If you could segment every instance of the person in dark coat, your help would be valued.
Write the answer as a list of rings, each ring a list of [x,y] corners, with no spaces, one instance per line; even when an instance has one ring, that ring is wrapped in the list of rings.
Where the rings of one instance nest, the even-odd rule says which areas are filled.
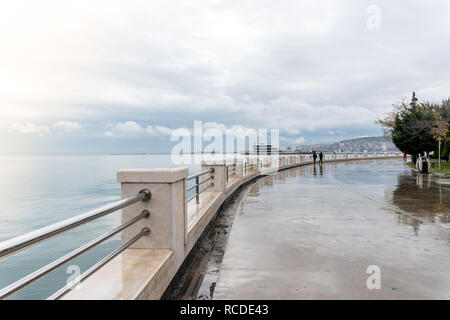
[[[323,162],[323,154],[321,151],[319,154],[319,163],[322,164]]]
[[[314,166],[316,163],[317,155],[316,151],[313,151],[313,156]]]

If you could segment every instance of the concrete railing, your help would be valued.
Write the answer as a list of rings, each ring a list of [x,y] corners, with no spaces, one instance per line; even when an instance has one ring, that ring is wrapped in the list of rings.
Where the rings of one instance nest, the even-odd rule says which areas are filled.
[[[223,203],[242,185],[261,176],[272,174],[278,171],[313,163],[312,154],[303,154],[292,156],[245,157],[232,163],[224,161],[204,162],[201,167],[202,172],[208,170],[212,173],[203,175],[201,179],[212,179],[212,187],[200,194],[199,201],[193,200],[187,202],[186,187],[187,168],[171,169],[124,170],[118,171],[118,180],[122,185],[122,197],[126,197],[144,188],[149,189],[152,193],[152,200],[147,203],[139,203],[123,211],[123,220],[145,209],[151,212],[151,216],[123,234],[123,241],[128,240],[130,236],[143,227],[151,228],[151,235],[140,240],[124,253],[124,258],[117,262],[121,266],[122,286],[126,283],[131,285],[112,291],[90,290],[103,284],[97,280],[106,277],[111,270],[98,270],[98,279],[93,277],[85,282],[81,290],[75,290],[66,295],[65,299],[159,299],[166,289],[193,247],[212,220]],[[401,153],[333,153],[324,155],[324,162],[393,158],[401,158]],[[144,272],[134,279],[136,271],[132,271],[136,265]]]
[[[144,190],[151,191],[151,199],[147,201],[139,201],[122,209],[122,221],[126,222],[144,212],[150,213],[148,218],[138,220],[122,232],[122,243],[128,243],[143,229],[150,230],[149,235],[136,240],[122,252],[82,282],[80,286],[64,294],[60,299],[159,299],[163,294],[190,252],[212,221],[222,204],[241,186],[261,176],[272,174],[278,171],[313,163],[313,159],[311,154],[256,157],[246,156],[231,163],[225,161],[205,162],[201,165],[201,173],[190,177],[196,178],[196,197],[188,197],[188,191],[194,188],[188,186],[188,168],[162,169],[127,169],[118,171],[117,180],[121,185],[121,195],[123,199],[129,198]],[[381,154],[363,153],[332,153],[324,155],[324,162],[331,162],[402,157],[399,153],[385,153]],[[201,192],[200,186],[209,188]]]

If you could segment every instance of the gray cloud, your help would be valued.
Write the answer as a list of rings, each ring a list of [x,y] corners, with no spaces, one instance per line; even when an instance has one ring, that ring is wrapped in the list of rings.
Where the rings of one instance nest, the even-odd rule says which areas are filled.
[[[437,101],[449,95],[450,79],[449,68],[450,4],[445,0],[429,2],[416,0],[401,3],[387,0],[373,2],[365,1],[196,1],[178,2],[156,1],[80,1],[70,4],[42,0],[38,3],[23,1],[9,2],[0,12],[1,41],[4,48],[0,54],[0,105],[1,127],[8,128],[14,123],[29,123],[23,130],[43,128],[59,121],[80,122],[84,130],[115,133],[133,129],[133,125],[108,129],[107,124],[135,122],[144,130],[158,126],[167,128],[192,127],[193,119],[256,128],[280,128],[289,141],[319,142],[354,135],[380,134],[380,130],[374,124],[374,120],[389,110],[392,103],[415,90],[421,99]],[[377,5],[381,10],[381,27],[377,30],[367,29],[367,7]],[[30,12],[21,9],[26,4]]]

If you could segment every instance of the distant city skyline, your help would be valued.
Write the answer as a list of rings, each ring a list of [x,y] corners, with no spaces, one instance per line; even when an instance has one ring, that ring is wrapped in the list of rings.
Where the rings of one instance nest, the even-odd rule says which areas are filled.
[[[333,143],[325,144],[314,144],[310,145],[296,146],[296,149],[300,151],[312,151],[316,150],[321,151],[327,151],[350,152],[362,152],[366,151],[370,152],[377,151],[398,151],[395,145],[389,140],[382,136],[378,137],[360,137],[353,139],[337,141]]]

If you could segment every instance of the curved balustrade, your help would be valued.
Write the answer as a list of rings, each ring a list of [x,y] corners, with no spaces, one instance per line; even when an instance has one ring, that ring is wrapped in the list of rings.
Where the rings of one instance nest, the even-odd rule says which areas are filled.
[[[0,298],[4,299],[25,287],[64,264],[120,232],[122,236],[122,245],[102,259],[76,279],[50,296],[49,299],[73,298],[90,299],[159,299],[183,262],[211,221],[224,201],[228,198],[242,185],[260,176],[273,174],[278,171],[314,163],[311,154],[294,155],[245,156],[229,164],[223,162],[203,163],[201,172],[188,176],[188,168],[162,169],[120,170],[117,176],[118,182],[122,183],[122,195],[123,199],[100,208],[51,225],[27,234],[0,243],[0,257],[6,256],[85,223],[121,209],[123,224],[0,290]],[[116,256],[127,253],[134,258],[123,258],[117,272],[124,278],[120,292],[100,291],[95,288],[103,284],[90,275],[112,272],[108,268]],[[324,162],[350,161],[399,157],[400,153],[387,152],[377,154],[376,153],[324,153]],[[83,281],[83,291],[71,290],[79,281]],[[144,280],[136,278],[136,270],[143,267],[141,276]],[[146,237],[150,233],[150,222],[152,226],[152,236]],[[125,274],[127,269],[131,270],[130,274]],[[106,278],[109,274],[100,277]]]

